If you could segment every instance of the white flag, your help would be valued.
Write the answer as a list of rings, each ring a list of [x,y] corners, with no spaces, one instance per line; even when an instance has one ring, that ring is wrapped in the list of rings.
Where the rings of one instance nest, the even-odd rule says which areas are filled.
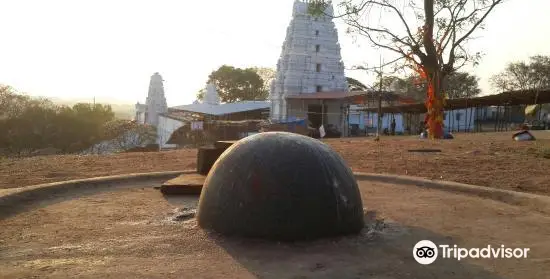
[[[325,130],[323,125],[322,124],[319,128],[320,135],[321,139],[322,137],[323,139],[326,134]]]

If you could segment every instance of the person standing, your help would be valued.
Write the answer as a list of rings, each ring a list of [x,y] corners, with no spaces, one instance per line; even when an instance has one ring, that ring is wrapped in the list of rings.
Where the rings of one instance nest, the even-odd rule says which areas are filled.
[[[395,135],[396,124],[395,119],[396,118],[393,118],[391,124],[391,135]]]

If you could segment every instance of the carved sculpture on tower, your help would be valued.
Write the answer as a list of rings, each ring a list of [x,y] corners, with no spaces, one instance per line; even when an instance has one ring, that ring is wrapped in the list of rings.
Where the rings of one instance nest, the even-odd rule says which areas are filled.
[[[151,124],[149,125],[158,126],[159,120],[159,114],[167,112],[167,104],[164,91],[163,82],[161,75],[157,72],[151,76],[149,88],[148,93],[145,104],[136,103],[136,120],[140,123]]]
[[[284,97],[288,95],[306,94],[320,92],[340,92],[344,93],[349,90],[345,76],[336,26],[332,20],[333,8],[330,2],[323,16],[313,16],[308,13],[308,0],[296,0],[294,4],[292,18],[288,27],[280,58],[277,64],[277,74],[270,93],[270,98],[272,102],[271,118],[275,120],[284,120],[287,116],[287,102]]]

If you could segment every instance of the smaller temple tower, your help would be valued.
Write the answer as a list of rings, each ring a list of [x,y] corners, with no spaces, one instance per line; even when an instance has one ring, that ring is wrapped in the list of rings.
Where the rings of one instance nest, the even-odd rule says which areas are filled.
[[[214,83],[208,83],[206,87],[206,92],[204,97],[203,102],[204,103],[212,105],[218,105],[220,104],[220,100],[216,87]]]
[[[164,113],[168,111],[165,95],[162,76],[157,72],[151,76],[149,88],[148,93],[145,104],[140,104],[139,101],[136,105],[136,119],[139,123],[150,124],[148,125],[158,126],[159,120],[159,114]]]

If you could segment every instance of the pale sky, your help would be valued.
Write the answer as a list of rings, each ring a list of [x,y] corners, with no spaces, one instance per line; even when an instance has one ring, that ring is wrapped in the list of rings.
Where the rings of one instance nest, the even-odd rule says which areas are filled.
[[[127,103],[145,102],[150,75],[159,71],[165,80],[166,95],[169,106],[192,103],[198,90],[203,88],[209,73],[223,64],[245,67],[258,66],[275,67],[291,16],[293,0],[203,0],[199,1],[163,0],[93,0],[0,0],[0,84],[6,84],[33,95],[78,99],[106,98]],[[480,66],[472,71],[481,78],[483,94],[493,93],[487,79],[502,69],[508,61],[522,60],[536,54],[550,55],[550,0],[509,0],[488,17],[487,29],[476,34],[477,40],[469,45],[470,49],[486,53]],[[343,59],[346,67],[361,64],[376,65],[381,54],[366,43],[357,43],[343,31],[347,28],[337,20]],[[373,78],[351,70],[348,75],[369,83]]]

